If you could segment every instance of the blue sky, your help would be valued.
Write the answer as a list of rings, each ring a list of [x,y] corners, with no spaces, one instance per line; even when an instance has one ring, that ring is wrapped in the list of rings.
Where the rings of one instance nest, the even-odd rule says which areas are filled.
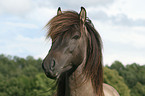
[[[73,1],[67,0],[12,0],[0,0],[0,54],[4,54],[8,55],[24,57],[31,55],[38,59],[39,57],[44,58],[48,52],[51,45],[51,40],[45,40],[45,36],[46,32],[43,28],[48,21],[54,16],[56,15],[57,8],[60,7],[64,10],[74,10],[78,12],[80,11],[80,7],[83,6],[87,9],[87,15],[92,21],[102,38],[104,47],[103,49],[104,63],[109,65],[116,60],[120,61],[124,64],[130,64],[135,62],[142,65],[145,64],[145,7],[145,0],[71,0]]]

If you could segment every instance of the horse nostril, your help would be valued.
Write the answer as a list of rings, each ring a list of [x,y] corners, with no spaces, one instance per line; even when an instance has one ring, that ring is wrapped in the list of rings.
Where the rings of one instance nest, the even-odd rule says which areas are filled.
[[[50,68],[53,72],[55,65],[55,60],[53,58],[50,64]]]

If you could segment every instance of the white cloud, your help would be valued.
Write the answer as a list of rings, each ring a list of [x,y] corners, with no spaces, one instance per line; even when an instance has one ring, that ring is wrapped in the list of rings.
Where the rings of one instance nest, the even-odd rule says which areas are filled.
[[[124,40],[125,41],[129,43],[127,44],[132,44],[134,47],[139,48],[145,48],[145,35],[144,35],[137,33],[126,33],[128,34],[123,34],[122,37]]]
[[[60,0],[62,1],[58,0],[54,0],[56,1],[52,0],[47,1],[49,0],[43,0],[43,4],[40,0],[36,0],[36,1],[39,6],[40,7],[45,6],[46,7],[50,6],[48,7],[53,8],[61,7],[65,9],[72,9],[70,10],[74,9],[78,9],[82,6],[87,7],[95,7],[102,6],[106,6],[113,3],[115,1],[113,0],[88,0],[90,1],[86,0],[70,0],[72,1],[68,0]]]
[[[132,29],[134,28],[126,27],[127,28],[123,27],[119,27],[111,26],[107,26],[110,27],[109,30],[110,32],[105,35],[104,39],[106,39],[106,41],[110,41],[115,43],[126,44],[136,48],[145,48],[145,33],[140,32],[137,30]],[[145,29],[144,30],[145,32]]]
[[[111,65],[115,60],[119,60],[125,64],[130,64],[134,62],[141,64],[145,64],[144,60],[145,54],[144,55],[145,51],[145,27],[139,27],[121,26],[117,26],[110,24],[107,22],[100,22],[94,21],[95,28],[97,29],[101,36],[103,40],[103,44],[104,46],[103,50],[104,60],[104,64],[108,64]]]
[[[40,25],[41,25],[41,27],[45,26],[45,25],[48,21],[49,20],[54,16],[56,15],[57,11],[57,9],[55,9],[44,7],[40,7],[42,8],[37,8],[32,11],[34,12],[30,12],[32,13],[26,15],[25,18],[29,20],[33,21]]]
[[[65,9],[73,10],[71,9],[76,10],[80,10],[80,7],[83,6],[87,8],[92,7],[96,7],[94,8],[101,6],[105,7],[113,3],[115,1],[113,0],[88,0],[90,1],[86,0],[70,0],[72,1],[64,0],[54,0],[56,1],[52,0],[42,0],[44,1],[40,0],[1,0],[0,3],[0,13],[6,13],[16,15],[22,16],[22,17],[40,8],[41,10],[41,8],[56,9],[59,7],[62,7],[62,9],[67,10]]]
[[[34,24],[25,23],[15,22],[6,22],[3,24],[7,24],[5,25],[13,27],[18,27],[27,28],[34,29],[38,28],[38,26]]]
[[[141,19],[145,19],[145,14],[143,10],[145,9],[144,7],[145,1],[145,0],[138,0],[140,1],[134,0],[116,0],[115,3],[112,4],[112,5],[105,9],[103,9],[105,12],[106,13],[110,16],[112,15],[123,14],[127,15],[128,17],[134,19],[132,20]]]
[[[32,4],[31,0],[0,0],[0,11],[3,13],[8,13],[18,15],[22,15],[26,14],[31,11],[33,7],[32,6],[33,2]]]
[[[93,21],[96,23],[94,23],[96,28],[100,33],[105,43],[106,42],[110,42],[115,43],[128,45],[136,48],[141,49],[145,48],[145,27],[136,27],[120,26],[116,26],[108,23],[102,22]]]
[[[83,6],[86,8],[88,17],[92,20],[97,29],[101,35],[104,43],[104,52],[105,60],[104,58],[105,65],[107,62],[111,64],[115,60],[119,60],[125,64],[127,63],[131,63],[135,62],[143,64],[145,55],[142,53],[145,53],[144,49],[145,47],[145,15],[143,10],[144,8],[144,0],[137,1],[135,0],[117,0],[119,1],[111,0],[71,0],[73,1],[65,0],[27,0],[0,0],[0,12],[1,16],[0,21],[1,28],[0,35],[0,53],[15,55],[23,57],[30,55],[34,56],[35,58],[40,57],[44,58],[46,54],[47,54],[51,44],[46,42],[45,42],[43,32],[39,32],[52,17],[56,15],[57,8],[62,6],[62,11],[69,10],[74,10],[78,12],[80,11],[80,7]]]
[[[105,12],[105,11],[100,10],[96,10],[94,11],[90,11],[89,13],[91,18],[98,21],[103,22],[111,23],[115,25],[116,27],[116,25],[121,26],[145,26],[145,19],[136,19],[134,20],[133,18],[129,18],[127,15],[122,13],[123,14],[110,15]]]
[[[137,64],[144,65],[145,64],[144,59],[144,57],[142,56],[138,56],[130,54],[121,54],[121,52],[118,54],[112,54],[104,55],[104,56],[105,65],[110,65],[116,60],[120,61],[125,65],[135,63],[139,63]]]
[[[62,0],[62,1],[57,4],[57,5],[61,5],[63,7],[64,4],[66,6],[64,7],[71,8],[75,8],[73,9],[80,8],[81,6],[88,7],[95,7],[102,6],[106,7],[108,5],[113,3],[115,1],[113,0],[88,0],[90,1],[86,0],[70,0],[72,1],[68,0]],[[76,2],[77,2],[77,3],[76,4]]]
[[[6,39],[2,41],[0,41],[1,46],[0,49],[0,53],[8,54],[10,55],[14,55],[22,57],[27,57],[25,56],[31,55],[35,57],[36,58],[40,58],[38,57],[44,58],[48,52],[49,49],[51,44],[51,41],[47,42],[46,44],[45,39],[44,37],[34,38],[30,38],[19,35],[20,36],[18,36],[14,39],[11,40],[7,39]]]

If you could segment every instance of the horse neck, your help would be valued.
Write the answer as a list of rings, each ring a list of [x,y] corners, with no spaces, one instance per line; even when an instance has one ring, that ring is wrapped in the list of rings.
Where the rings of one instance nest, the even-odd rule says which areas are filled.
[[[94,91],[93,93],[93,89],[91,79],[89,79],[85,80],[85,76],[82,72],[82,68],[83,68],[81,64],[69,78],[69,88],[70,96],[95,96],[94,92],[95,93]]]

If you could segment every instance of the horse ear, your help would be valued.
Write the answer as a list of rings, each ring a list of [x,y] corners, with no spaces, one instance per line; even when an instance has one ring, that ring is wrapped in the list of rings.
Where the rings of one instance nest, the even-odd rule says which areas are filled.
[[[57,11],[57,15],[61,14],[62,12],[60,6]]]
[[[86,11],[84,7],[81,7],[80,16],[80,21],[81,19],[84,24],[86,20]]]

